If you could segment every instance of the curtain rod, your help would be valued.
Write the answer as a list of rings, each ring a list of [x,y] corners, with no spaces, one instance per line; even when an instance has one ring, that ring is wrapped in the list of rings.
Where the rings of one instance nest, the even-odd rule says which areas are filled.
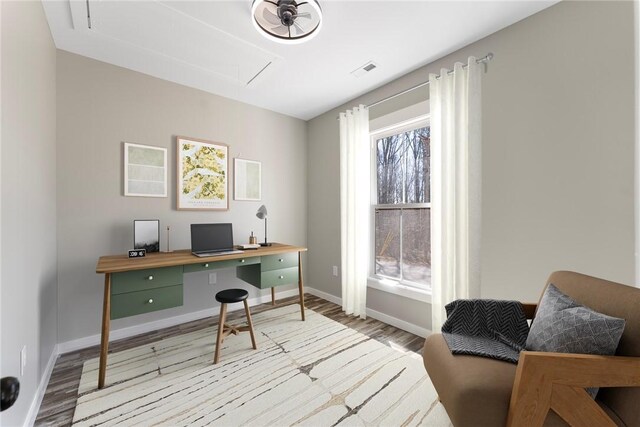
[[[416,85],[397,93],[384,98],[365,106],[366,108],[370,108],[378,105],[392,99],[405,94],[419,88],[429,85],[429,81],[427,81]],[[494,58],[494,54],[490,52],[482,58],[476,60],[476,63],[480,64],[489,62]],[[451,70],[446,74],[451,75],[455,71]],[[466,68],[469,66],[464,64],[462,68]],[[440,78],[439,74],[436,78]],[[336,118],[339,119],[339,116]]]

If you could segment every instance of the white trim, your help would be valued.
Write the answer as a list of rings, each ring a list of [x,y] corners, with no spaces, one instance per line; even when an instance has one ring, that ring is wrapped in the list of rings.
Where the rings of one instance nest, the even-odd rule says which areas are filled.
[[[33,426],[37,417],[43,399],[53,370],[59,354],[59,346],[55,345],[51,354],[43,375],[40,380],[38,387],[31,403],[29,410],[25,419],[24,426]]]
[[[372,142],[372,149],[375,145],[375,141],[378,139],[384,138],[411,130],[418,129],[425,127],[430,126],[430,114],[426,113],[409,119],[404,121],[395,123],[380,129],[370,132],[370,138]]]
[[[342,305],[342,300],[341,298],[317,289],[313,288],[314,287],[305,286],[305,291],[311,294],[338,305]]]
[[[212,307],[207,309],[171,317],[110,331],[110,342],[161,329],[213,316],[217,316],[219,312],[217,308]],[[100,334],[92,335],[58,344],[60,354],[66,353],[86,348],[100,344]],[[271,301],[271,296],[270,293],[248,300],[248,305],[253,306]],[[284,298],[298,295],[298,288],[276,293],[277,298]],[[242,309],[241,305],[229,306],[229,312]]]
[[[423,328],[411,323],[388,315],[371,309],[367,308],[367,315],[375,319],[411,333],[418,336],[425,338],[432,333],[429,329]]]
[[[421,337],[425,337],[431,334],[431,331],[406,321],[394,317],[369,308],[367,308],[366,311],[367,315],[373,318],[398,328],[414,334]],[[342,301],[341,298],[308,286],[305,288],[306,292],[336,304],[342,305]]]
[[[430,104],[428,100],[426,100],[399,110],[394,111],[390,113],[370,120],[370,131],[373,133],[378,132],[384,128],[389,127],[396,126],[401,123],[408,121],[420,116],[429,115],[430,111]]]
[[[367,283],[368,287],[403,297],[431,304],[431,290],[423,289],[406,285],[394,280],[373,277],[369,277]]]

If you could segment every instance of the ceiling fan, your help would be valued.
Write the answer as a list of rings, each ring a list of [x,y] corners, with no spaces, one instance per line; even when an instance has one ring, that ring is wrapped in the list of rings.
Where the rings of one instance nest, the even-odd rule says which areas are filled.
[[[289,0],[254,0],[252,6],[252,14],[254,26],[266,37],[279,42],[292,44],[309,40],[317,33],[321,26],[322,20],[322,10],[316,0],[305,0],[301,1]]]

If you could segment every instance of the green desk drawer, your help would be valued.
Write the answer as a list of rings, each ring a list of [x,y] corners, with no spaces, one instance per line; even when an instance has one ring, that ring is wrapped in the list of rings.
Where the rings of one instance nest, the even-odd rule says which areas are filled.
[[[257,257],[251,257],[220,261],[209,262],[205,262],[193,264],[184,265],[184,271],[185,273],[201,271],[213,270],[238,266],[251,265],[260,263],[260,257],[256,256]]]
[[[263,272],[273,270],[289,268],[298,266],[298,252],[292,252],[290,253],[285,253],[277,255],[273,255],[263,256],[261,260],[261,268]]]
[[[183,266],[175,266],[173,267],[167,267],[139,270],[130,271],[112,274],[112,278],[111,291],[112,295],[157,288],[182,284]]]
[[[293,284],[298,282],[298,267],[293,267],[284,269],[268,271],[261,274],[260,289],[268,288],[281,285]]]
[[[183,305],[183,285],[171,286],[113,295],[111,301],[111,319],[116,319],[135,315],[179,306]]]

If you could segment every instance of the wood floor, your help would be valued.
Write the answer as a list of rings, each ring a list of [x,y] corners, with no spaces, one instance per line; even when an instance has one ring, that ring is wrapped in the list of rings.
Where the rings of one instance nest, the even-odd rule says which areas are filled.
[[[89,348],[61,355],[57,360],[35,423],[36,426],[66,426],[71,425],[77,398],[77,392],[84,361],[99,356],[99,345]],[[416,352],[420,352],[424,342],[423,338],[371,318],[364,320],[343,314],[340,306],[309,294],[305,294],[305,306],[310,309],[356,330],[387,345],[392,344],[397,347]],[[109,348],[110,352],[116,352],[135,347],[162,339],[202,329],[217,324],[217,316],[187,323],[155,331],[129,338],[111,342]],[[298,303],[298,296],[277,300],[276,307]],[[251,308],[251,313],[257,313],[274,308],[270,303],[256,306]],[[239,310],[228,314],[229,321],[243,316],[245,311]]]

